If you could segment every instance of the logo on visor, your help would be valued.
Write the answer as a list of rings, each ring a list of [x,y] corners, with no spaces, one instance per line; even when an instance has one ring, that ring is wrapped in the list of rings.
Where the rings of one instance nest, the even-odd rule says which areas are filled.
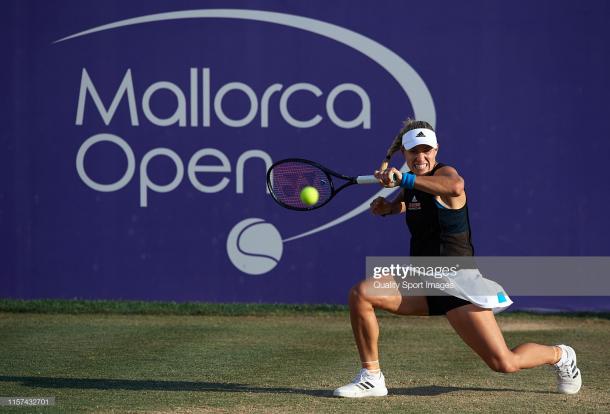
[[[423,132],[424,131],[420,131],[417,135],[416,137],[426,137]]]

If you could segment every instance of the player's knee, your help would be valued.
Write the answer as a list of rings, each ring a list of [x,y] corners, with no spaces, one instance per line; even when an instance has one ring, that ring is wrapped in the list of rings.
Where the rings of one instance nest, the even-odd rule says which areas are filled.
[[[365,282],[363,281],[355,285],[350,289],[349,296],[349,301],[350,305],[353,304],[364,301],[368,301],[368,295]]]
[[[512,355],[507,355],[503,356],[495,356],[490,358],[489,360],[485,361],[489,367],[493,370],[497,372],[504,373],[513,373],[519,371],[519,367],[516,363]]]

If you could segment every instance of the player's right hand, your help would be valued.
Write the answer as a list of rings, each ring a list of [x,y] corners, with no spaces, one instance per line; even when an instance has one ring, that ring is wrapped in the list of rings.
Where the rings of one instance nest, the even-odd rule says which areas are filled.
[[[372,201],[370,205],[370,210],[373,215],[379,215],[383,216],[391,213],[392,209],[392,204],[382,197],[378,197]]]
[[[378,180],[381,185],[387,188],[392,188],[400,186],[402,178],[402,172],[394,167],[390,167],[382,170],[375,170],[374,175]]]

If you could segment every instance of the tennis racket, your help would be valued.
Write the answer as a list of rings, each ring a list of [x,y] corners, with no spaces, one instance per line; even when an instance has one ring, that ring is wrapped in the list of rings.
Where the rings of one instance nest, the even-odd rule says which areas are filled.
[[[372,175],[358,176],[354,177],[341,174],[327,168],[313,161],[296,158],[291,158],[275,162],[267,172],[267,186],[274,200],[283,207],[294,210],[303,211],[315,210],[325,205],[343,189],[356,184],[376,184],[380,182]],[[313,187],[319,192],[319,200],[311,206],[303,203],[300,196],[301,190],[307,186]],[[335,183],[334,179],[343,180]]]

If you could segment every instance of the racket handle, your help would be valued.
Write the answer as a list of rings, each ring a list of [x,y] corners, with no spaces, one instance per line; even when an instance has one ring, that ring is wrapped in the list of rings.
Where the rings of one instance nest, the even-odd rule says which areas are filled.
[[[360,176],[356,177],[356,180],[357,184],[378,184],[379,182],[377,178],[376,179],[374,175],[368,175],[364,176]],[[393,174],[392,178],[395,183],[397,179],[397,178],[395,174]]]

